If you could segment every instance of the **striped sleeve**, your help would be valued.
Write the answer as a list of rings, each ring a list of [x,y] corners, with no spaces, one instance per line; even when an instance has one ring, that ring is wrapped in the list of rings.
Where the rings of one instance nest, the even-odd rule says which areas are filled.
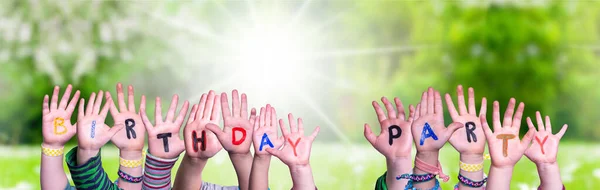
[[[142,189],[147,190],[167,190],[171,188],[171,170],[178,158],[178,157],[171,159],[165,159],[156,157],[152,155],[148,152],[146,155],[146,159],[143,180]]]
[[[387,189],[386,178],[387,172],[384,173],[384,174],[377,179],[375,187],[375,190],[387,190],[388,188]]]
[[[119,189],[117,185],[112,183],[106,173],[103,169],[101,161],[100,150],[95,157],[90,158],[87,162],[81,165],[77,166],[77,147],[75,147],[69,151],[66,156],[66,161],[71,174],[72,179],[76,189],[89,189],[108,190]]]

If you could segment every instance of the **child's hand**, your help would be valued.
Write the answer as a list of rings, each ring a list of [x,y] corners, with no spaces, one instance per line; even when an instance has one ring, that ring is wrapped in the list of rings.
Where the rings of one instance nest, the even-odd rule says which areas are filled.
[[[247,98],[245,94],[242,94],[240,103],[238,92],[237,90],[233,90],[232,95],[232,106],[233,112],[230,111],[229,105],[226,93],[222,93],[220,97],[221,99],[221,106],[224,123],[224,128],[222,129],[215,125],[208,124],[206,128],[216,134],[224,149],[233,154],[248,154],[250,151],[250,147],[252,143],[252,139],[253,127],[248,116],[247,102]],[[255,109],[251,113],[251,117],[255,117]]]
[[[220,102],[219,95],[215,96],[214,91],[211,90],[208,94],[203,94],[198,105],[194,105],[188,119],[188,123],[184,130],[184,138],[186,146],[186,155],[193,158],[207,159],[212,157],[222,149],[222,147],[215,134],[205,128],[208,125],[218,125],[220,116]]]
[[[78,148],[82,150],[90,150],[95,151],[100,149],[104,145],[120,130],[124,128],[124,125],[116,125],[111,128],[104,123],[107,114],[112,100],[109,93],[105,92],[107,97],[106,103],[100,111],[104,92],[99,90],[97,100],[95,92],[91,94],[87,107],[84,110],[85,100],[82,98],[79,103],[79,112],[77,125],[78,137]]]
[[[457,91],[459,111],[457,112],[451,97],[449,94],[445,94],[446,103],[448,107],[448,110],[454,122],[461,122],[465,127],[457,130],[452,136],[449,141],[452,146],[461,154],[468,154],[483,155],[486,141],[481,122],[476,113],[475,97],[473,88],[468,88],[468,110],[465,101],[464,94],[462,85],[458,85]],[[482,98],[481,105],[480,114],[485,115],[487,103],[486,98]]]
[[[69,84],[59,104],[58,102],[59,90],[59,86],[55,86],[50,105],[48,105],[49,101],[48,95],[44,95],[43,108],[43,118],[42,129],[44,146],[50,148],[60,148],[76,134],[76,127],[71,124],[71,116],[76,105],[80,95],[80,91],[77,91],[69,103],[72,88]]]
[[[435,91],[430,87],[427,92],[423,92],[421,102],[418,106],[417,104],[415,119],[412,125],[412,135],[418,152],[438,152],[445,144],[455,131],[465,126],[461,123],[457,122],[452,123],[446,128],[444,124],[443,107],[441,97],[439,92]]]
[[[298,124],[296,125],[294,121],[293,115],[290,113],[288,117],[291,132],[285,129],[285,125],[282,119],[279,120],[279,124],[285,140],[285,145],[282,150],[272,149],[266,149],[266,151],[278,158],[287,165],[291,168],[298,166],[305,166],[309,165],[309,161],[311,149],[312,144],[318,133],[320,128],[317,126],[314,130],[310,136],[304,136],[304,131],[302,119],[298,117]]]
[[[116,125],[124,125],[125,129],[118,132],[111,140],[120,150],[125,151],[140,151],[143,149],[146,130],[142,123],[141,116],[136,112],[133,87],[130,85],[128,88],[128,104],[125,103],[124,93],[123,91],[122,84],[118,82],[117,87],[117,93],[118,99],[119,109],[117,109],[114,103],[111,103],[110,112],[113,118]]]
[[[489,149],[492,161],[492,166],[500,168],[505,167],[513,167],[520,159],[531,142],[535,133],[535,129],[529,128],[529,130],[522,140],[519,140],[519,131],[521,123],[521,119],[524,108],[524,104],[520,103],[513,118],[513,115],[516,102],[515,98],[511,98],[504,116],[504,120],[502,124],[500,122],[499,104],[497,100],[493,104],[493,123],[494,131],[492,132],[487,122],[485,115],[480,115],[480,119],[483,126],[485,135],[487,139]]]
[[[526,150],[525,155],[533,162],[537,165],[547,163],[551,164],[556,162],[557,155],[559,142],[562,137],[566,131],[569,125],[564,124],[560,131],[556,135],[552,135],[552,129],[550,120],[549,116],[545,116],[545,126],[540,113],[539,110],[536,115],[538,126],[539,131],[535,132],[535,142]],[[528,116],[527,122],[530,129],[535,131],[535,127],[530,118]]]
[[[405,158],[411,158],[412,140],[413,142],[412,135],[410,131],[410,127],[413,120],[415,110],[411,104],[409,107],[409,118],[405,117],[405,111],[402,103],[398,97],[394,98],[395,103],[399,113],[397,115],[393,106],[386,97],[382,97],[382,101],[387,109],[388,116],[386,117],[385,113],[377,102],[373,101],[372,103],[380,123],[381,131],[378,137],[374,135],[369,125],[365,123],[364,128],[364,136],[371,144],[371,145],[388,159]]]
[[[270,156],[266,149],[278,149],[282,146],[284,141],[283,137],[278,137],[277,130],[277,117],[275,109],[268,104],[267,104],[266,108],[261,108],[259,117],[256,117],[254,123],[254,135],[253,144],[254,142],[255,155],[260,156]]]
[[[150,154],[162,158],[170,159],[178,157],[185,148],[184,141],[180,139],[179,134],[180,128],[187,113],[189,105],[189,101],[185,101],[182,108],[179,113],[178,118],[174,118],[178,103],[178,95],[174,95],[169,109],[167,115],[166,120],[163,121],[160,96],[156,98],[155,107],[155,125],[153,125],[147,117],[145,104],[146,104],[145,96],[142,96],[140,111],[144,124],[148,133],[149,140],[148,141]]]

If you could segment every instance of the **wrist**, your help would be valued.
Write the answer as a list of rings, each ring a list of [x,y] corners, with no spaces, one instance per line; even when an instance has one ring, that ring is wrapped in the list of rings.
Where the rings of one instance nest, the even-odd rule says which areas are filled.
[[[493,164],[490,168],[490,173],[493,169],[494,173],[498,173],[508,175],[512,175],[513,169],[515,169],[511,166],[512,167],[503,167],[493,166]]]
[[[53,149],[60,149],[64,148],[64,144],[56,143],[49,143],[43,142],[42,145],[43,147]]]
[[[245,158],[249,157],[252,158],[252,156],[250,152],[244,153],[236,153],[228,152],[229,157],[232,158]]]
[[[141,159],[143,154],[142,151],[143,150],[120,150],[120,152],[119,154],[121,158],[129,160],[134,160]]]
[[[290,165],[289,167],[291,174],[301,174],[309,172],[311,172],[311,169],[310,164],[305,164],[307,165]]]
[[[432,165],[437,165],[439,160],[439,151],[417,151],[416,158],[417,158],[426,163]]]
[[[478,164],[483,162],[484,158],[483,159],[483,154],[460,154],[460,161],[464,163],[471,164]]]
[[[264,155],[260,154],[258,155],[254,155],[254,160],[259,161],[270,161],[271,159],[271,155]]]

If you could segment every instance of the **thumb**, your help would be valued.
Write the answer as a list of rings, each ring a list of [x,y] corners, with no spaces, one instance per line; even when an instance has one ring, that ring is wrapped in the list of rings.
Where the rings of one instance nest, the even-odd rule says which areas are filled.
[[[521,141],[521,146],[523,150],[524,151],[528,148],[532,141],[535,134],[535,128],[531,127],[529,127],[529,129],[527,133],[525,135]]]
[[[279,150],[274,149],[270,148],[268,148],[264,150],[266,151],[270,154],[276,157],[282,159],[279,157],[283,156],[281,154],[281,151]]]
[[[375,136],[370,128],[369,124],[365,123],[364,126],[364,135],[367,140],[370,144],[374,146],[376,141],[376,138],[378,137]]]
[[[462,123],[458,122],[454,122],[452,123],[448,126],[447,130],[450,134],[450,135],[456,131],[457,130],[465,126]]]
[[[207,129],[212,132],[216,135],[218,139],[223,139],[223,138],[225,134],[222,129],[218,126],[212,123],[208,123],[206,126],[206,130]]]
[[[116,124],[115,126],[111,127],[108,131],[107,137],[108,136],[110,138],[116,134],[118,132],[126,126],[123,124]]]

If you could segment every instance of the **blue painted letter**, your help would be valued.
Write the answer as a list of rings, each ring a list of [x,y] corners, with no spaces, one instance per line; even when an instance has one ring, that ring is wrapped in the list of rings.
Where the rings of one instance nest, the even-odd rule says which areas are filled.
[[[260,143],[259,151],[262,151],[263,150],[263,146],[266,144],[270,146],[272,148],[274,148],[274,146],[268,137],[266,133],[264,133],[262,137],[261,144]]]
[[[425,123],[424,127],[423,128],[420,140],[420,145],[422,146],[424,143],[425,139],[430,137],[434,139],[434,140],[438,140],[438,138],[428,123]]]

